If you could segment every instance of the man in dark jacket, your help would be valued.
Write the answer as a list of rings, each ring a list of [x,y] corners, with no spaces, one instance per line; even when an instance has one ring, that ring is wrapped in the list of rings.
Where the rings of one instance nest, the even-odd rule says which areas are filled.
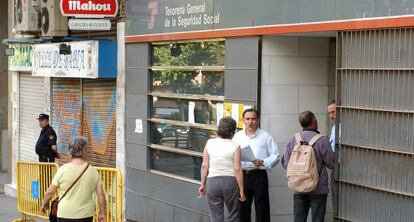
[[[59,158],[57,150],[56,141],[57,143],[57,137],[56,133],[53,128],[49,125],[49,115],[45,114],[41,113],[43,114],[39,114],[38,121],[39,121],[39,125],[42,129],[35,148],[36,153],[39,157],[39,162],[54,162],[56,157]]]
[[[329,141],[326,137],[321,137],[313,146],[319,174],[319,180],[316,189],[308,193],[294,193],[294,222],[306,222],[309,210],[311,207],[312,215],[312,222],[323,222],[324,220],[326,210],[327,194],[329,193],[328,184],[328,174],[326,168],[333,169],[334,165],[334,154],[331,148]],[[317,121],[315,116],[311,111],[306,111],[299,114],[299,121],[303,129],[301,133],[302,140],[308,142],[317,134],[319,134]],[[294,135],[288,142],[283,161],[283,167],[286,169],[288,165],[291,154],[296,142]]]

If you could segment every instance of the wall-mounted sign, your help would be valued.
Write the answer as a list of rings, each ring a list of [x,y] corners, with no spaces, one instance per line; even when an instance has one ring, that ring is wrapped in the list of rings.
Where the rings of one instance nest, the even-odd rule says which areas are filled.
[[[31,71],[32,69],[32,64],[30,59],[32,50],[32,45],[30,44],[13,44],[8,47],[14,49],[14,55],[8,57],[8,62],[9,70],[12,71]]]
[[[352,19],[363,19],[379,17],[406,16],[412,16],[414,11],[414,1],[384,1],[362,0],[322,0],[315,1],[299,0],[262,0],[258,1],[250,0],[127,0],[125,3],[125,31],[127,36],[195,31],[209,31],[239,28],[249,28],[259,26],[268,26],[307,23],[347,20]]]
[[[172,0],[168,1],[154,0],[129,0],[125,3],[129,6],[125,8],[126,13],[132,18],[126,18],[127,22],[125,26],[129,28],[127,35],[135,34],[164,33],[174,31],[174,32],[191,31],[202,29],[214,29],[214,27],[219,26],[222,21],[219,9],[215,9],[216,0]]]
[[[39,181],[37,180],[32,180],[32,198],[35,199],[39,199]]]
[[[61,0],[60,3],[61,12],[63,16],[86,17],[92,18],[113,17],[117,16],[118,8],[118,0]]]
[[[69,19],[68,26],[70,30],[90,30],[105,31],[109,31],[111,28],[111,23],[109,19]]]
[[[32,75],[35,76],[61,77],[84,78],[116,78],[117,72],[117,47],[115,41],[99,40],[101,41],[86,41],[45,44],[39,44],[33,45],[32,60]],[[59,49],[61,44],[70,45],[70,54],[59,54]]]

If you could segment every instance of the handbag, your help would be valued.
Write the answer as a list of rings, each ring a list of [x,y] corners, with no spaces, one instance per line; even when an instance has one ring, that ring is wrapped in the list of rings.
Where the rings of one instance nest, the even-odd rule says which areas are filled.
[[[57,221],[57,214],[59,201],[65,197],[65,196],[68,192],[77,182],[82,176],[85,173],[89,166],[89,164],[88,163],[86,167],[80,175],[72,184],[60,198],[58,197],[57,197],[52,201],[51,206],[49,217],[49,220],[52,222]]]

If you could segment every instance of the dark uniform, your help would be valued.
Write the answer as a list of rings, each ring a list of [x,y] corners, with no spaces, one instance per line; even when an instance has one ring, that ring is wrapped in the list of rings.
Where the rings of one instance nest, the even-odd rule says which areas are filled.
[[[52,127],[48,124],[46,127],[42,128],[38,141],[37,141],[35,149],[36,153],[39,157],[39,162],[54,162],[55,160],[55,152],[51,149],[52,145],[56,145],[57,137],[56,133]]]

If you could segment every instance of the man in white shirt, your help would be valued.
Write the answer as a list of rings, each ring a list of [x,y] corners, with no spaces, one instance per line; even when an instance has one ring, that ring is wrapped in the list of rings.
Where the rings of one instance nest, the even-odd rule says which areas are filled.
[[[279,152],[276,144],[271,135],[267,132],[258,128],[259,118],[259,113],[253,109],[248,109],[243,112],[244,129],[236,133],[232,140],[239,144],[242,149],[245,147],[250,146],[255,156],[253,160],[248,162],[242,161],[241,164],[243,170],[244,180],[244,189],[246,197],[246,201],[241,203],[240,216],[241,222],[251,222],[251,206],[254,199],[255,204],[256,222],[270,222],[270,208],[268,186],[268,178],[266,170],[274,167],[279,161]]]
[[[328,103],[328,113],[329,117],[334,123],[334,125],[332,126],[329,138],[329,141],[331,145],[332,150],[335,152],[335,132],[336,114],[336,102],[337,101],[333,100],[332,101]]]

